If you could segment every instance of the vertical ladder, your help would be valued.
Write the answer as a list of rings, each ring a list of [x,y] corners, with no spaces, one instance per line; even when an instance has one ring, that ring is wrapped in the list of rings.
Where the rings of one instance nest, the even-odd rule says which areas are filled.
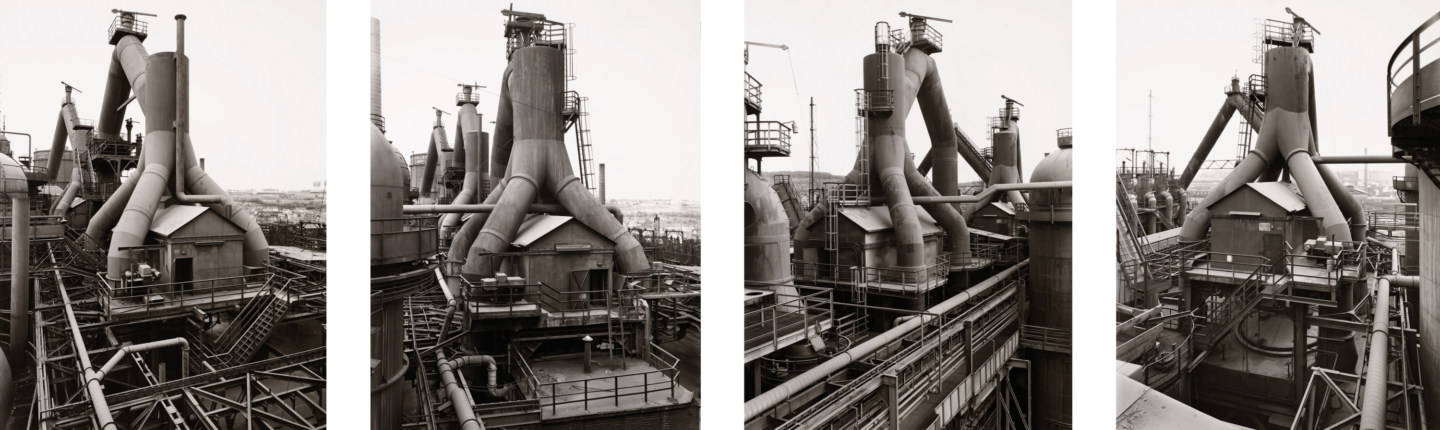
[[[1253,138],[1253,130],[1242,114],[1239,123],[1240,128],[1239,133],[1240,134],[1237,145],[1235,164],[1237,168],[1251,150]]]
[[[598,199],[598,193],[594,181],[595,170],[593,159],[593,152],[588,125],[588,97],[578,97],[574,132],[576,141],[577,161],[580,179],[586,188]]]

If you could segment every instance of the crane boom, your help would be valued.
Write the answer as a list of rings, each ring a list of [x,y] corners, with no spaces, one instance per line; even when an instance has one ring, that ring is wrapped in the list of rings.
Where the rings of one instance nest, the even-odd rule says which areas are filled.
[[[920,19],[929,20],[933,20],[948,23],[953,23],[953,21],[949,19],[934,17],[912,14],[901,11],[898,16],[905,17],[916,18]]]

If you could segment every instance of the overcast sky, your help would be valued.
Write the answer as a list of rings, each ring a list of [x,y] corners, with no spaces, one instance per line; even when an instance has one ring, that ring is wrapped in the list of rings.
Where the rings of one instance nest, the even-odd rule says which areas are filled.
[[[622,7],[612,3],[583,1],[515,2],[516,10],[545,14],[548,19],[575,24],[573,40],[576,79],[570,87],[589,99],[591,140],[596,163],[607,164],[607,195],[611,198],[671,198],[700,200],[699,118],[699,18],[697,1],[630,2]],[[372,15],[381,21],[382,49],[383,110],[387,123],[387,135],[406,155],[426,151],[436,107],[454,114],[457,82],[484,84],[478,111],[483,115],[485,131],[491,132],[506,59],[502,11],[509,3],[464,1],[428,2],[421,8],[411,1],[374,1]],[[455,119],[445,116],[446,135],[453,139]],[[566,150],[575,165],[574,142],[567,137]]]
[[[116,7],[156,14],[149,22],[149,37],[144,44],[150,53],[175,50],[175,14],[186,14],[187,54],[191,62],[191,134],[198,157],[205,158],[207,171],[227,189],[265,188],[304,189],[325,178],[325,18],[323,1],[265,1],[201,3],[176,1],[125,2],[105,1],[43,2],[12,1],[0,3],[0,110],[8,121],[9,130],[34,134],[36,149],[49,149],[63,93],[62,80],[78,88],[76,109],[81,118],[97,119],[114,47],[107,44],[106,35]],[[144,118],[137,106],[131,106],[126,115],[140,121],[136,132],[143,131]],[[25,151],[23,138],[13,139],[17,152]]]
[[[943,51],[934,55],[954,120],[981,146],[988,146],[988,119],[1003,108],[1002,94],[1021,101],[1022,170],[1027,179],[1044,154],[1056,150],[1055,129],[1071,127],[1071,18],[1069,1],[948,2],[890,1],[885,2],[785,1],[746,1],[744,37],[747,41],[789,45],[789,52],[752,46],[748,71],[763,83],[764,120],[795,121],[800,132],[792,136],[792,157],[765,159],[764,170],[809,170],[808,98],[814,96],[818,170],[844,175],[854,163],[855,133],[854,89],[862,86],[862,60],[873,51],[873,27],[877,21],[888,21],[892,29],[904,28],[908,21],[898,16],[899,11],[950,19],[955,23],[931,22],[943,36]],[[908,144],[918,160],[929,150],[930,142],[917,107],[908,118]],[[961,160],[960,181],[979,179]],[[736,98],[742,95],[741,77],[735,77]],[[735,46],[735,55],[740,58],[744,46]]]
[[[1224,101],[1223,89],[1236,74],[1244,82],[1252,74],[1261,74],[1260,65],[1252,62],[1257,19],[1291,20],[1284,7],[1289,6],[1323,34],[1317,35],[1312,59],[1316,77],[1316,96],[1320,152],[1331,155],[1386,154],[1390,151],[1385,123],[1386,86],[1383,73],[1390,56],[1404,38],[1440,8],[1435,0],[1387,2],[1384,8],[1353,1],[1289,2],[1274,0],[1220,0],[1201,2],[1160,2],[1140,0],[1120,0],[1117,6],[1117,148],[1144,148],[1146,144],[1147,91],[1154,90],[1153,148],[1171,152],[1172,165],[1185,165]],[[1239,115],[1235,116],[1217,143],[1209,159],[1233,158],[1238,139]]]

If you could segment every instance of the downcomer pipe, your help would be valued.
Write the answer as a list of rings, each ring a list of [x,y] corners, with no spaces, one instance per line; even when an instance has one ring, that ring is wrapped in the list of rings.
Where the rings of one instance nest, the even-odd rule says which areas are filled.
[[[424,169],[420,186],[422,195],[429,196],[432,192],[436,179],[437,165],[442,164],[442,153],[451,151],[444,129],[441,116],[444,115],[442,111],[436,110],[436,120],[431,132]],[[445,163],[449,164],[447,157]]]
[[[880,186],[880,193],[884,198],[894,226],[896,256],[894,265],[899,269],[917,270],[926,266],[922,230],[904,172],[904,165],[909,153],[905,138],[905,118],[914,96],[911,73],[906,70],[906,58],[890,52],[871,53],[864,57],[864,89],[868,92],[890,91],[894,96],[894,112],[888,117],[866,118],[869,145],[875,178],[871,183]],[[929,274],[924,271],[918,271],[921,282]],[[936,151],[936,159],[946,155],[944,151]],[[922,72],[914,78],[917,82],[926,75]],[[944,163],[936,162],[937,168]],[[915,50],[916,55],[924,55]]]
[[[188,139],[189,125],[189,80],[188,57],[184,54],[185,14],[175,15],[177,43],[174,57],[175,65],[175,119],[173,125],[174,135],[179,139]],[[190,195],[186,193],[186,181],[177,179],[171,181],[173,189],[171,193],[179,203],[194,204],[217,204],[222,202],[222,195]],[[185,159],[187,153],[188,145],[177,144],[174,152],[175,158],[174,165],[179,172],[186,166]]]
[[[890,343],[905,336],[934,318],[970,301],[974,298],[985,294],[1005,280],[1029,265],[1029,258],[977,284],[929,309],[920,318],[912,318],[897,326],[841,353],[772,389],[761,394],[745,403],[745,422],[754,419],[804,389],[823,380],[831,374],[844,368],[856,360],[861,359]]]
[[[130,264],[130,248],[142,245],[160,201],[174,170],[174,154],[176,137],[171,125],[175,121],[174,94],[175,65],[173,52],[163,52],[149,56],[146,66],[147,73],[158,84],[147,87],[150,101],[159,105],[146,109],[148,138],[143,150],[147,163],[112,233],[108,256],[107,279],[119,280]]]
[[[52,210],[52,215],[57,216],[64,216],[68,211],[81,186],[81,171],[80,164],[76,163],[72,168],[71,178],[73,178],[67,185],[61,197]]]
[[[1230,101],[1230,97],[1238,97],[1235,95],[1227,95],[1226,99],[1195,151],[1180,178],[1181,187],[1186,189],[1203,165],[1218,139],[1235,112],[1235,108]],[[1238,86],[1238,81],[1232,79],[1232,86]]]
[[[463,157],[464,167],[464,173],[461,190],[456,194],[452,201],[453,205],[464,205],[472,203],[479,194],[479,158],[481,152],[482,138],[481,126],[482,118],[476,111],[475,103],[464,103],[457,115],[457,132],[461,135],[458,144],[464,151],[456,150],[454,156]],[[441,237],[450,237],[450,233],[459,223],[461,215],[452,213],[441,217],[440,230]]]

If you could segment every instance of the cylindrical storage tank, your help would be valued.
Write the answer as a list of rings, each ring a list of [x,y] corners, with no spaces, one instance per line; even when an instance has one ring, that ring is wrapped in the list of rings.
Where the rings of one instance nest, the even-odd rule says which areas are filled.
[[[1422,373],[1424,387],[1440,387],[1440,354],[1440,264],[1435,263],[1440,260],[1440,191],[1433,182],[1421,175],[1418,178],[1420,227],[1418,240],[1420,273],[1419,302],[1416,306],[1419,310],[1420,359],[1419,368],[1427,370]],[[1440,395],[1426,393],[1424,402],[1428,422],[1435,423],[1440,422]]]
[[[64,153],[59,169],[56,175],[55,185],[62,188],[68,185],[71,180],[72,172],[75,164],[73,151],[66,149]],[[44,150],[35,150],[31,164],[33,166],[47,166],[49,161],[51,152],[48,148]]]
[[[1072,332],[1072,192],[1070,188],[1031,192],[1028,199],[1033,211],[1028,215],[1030,232],[1030,269],[1027,288],[1030,304],[1026,324],[1061,330],[1067,333]],[[1070,354],[1028,349],[1027,355],[1031,358],[1031,387],[1045,387],[1032,393],[1033,429],[1053,429],[1070,428],[1071,418],[1072,367]],[[1061,142],[1061,148],[1043,159],[1036,167],[1029,182],[1072,181],[1072,150],[1067,139]]]

